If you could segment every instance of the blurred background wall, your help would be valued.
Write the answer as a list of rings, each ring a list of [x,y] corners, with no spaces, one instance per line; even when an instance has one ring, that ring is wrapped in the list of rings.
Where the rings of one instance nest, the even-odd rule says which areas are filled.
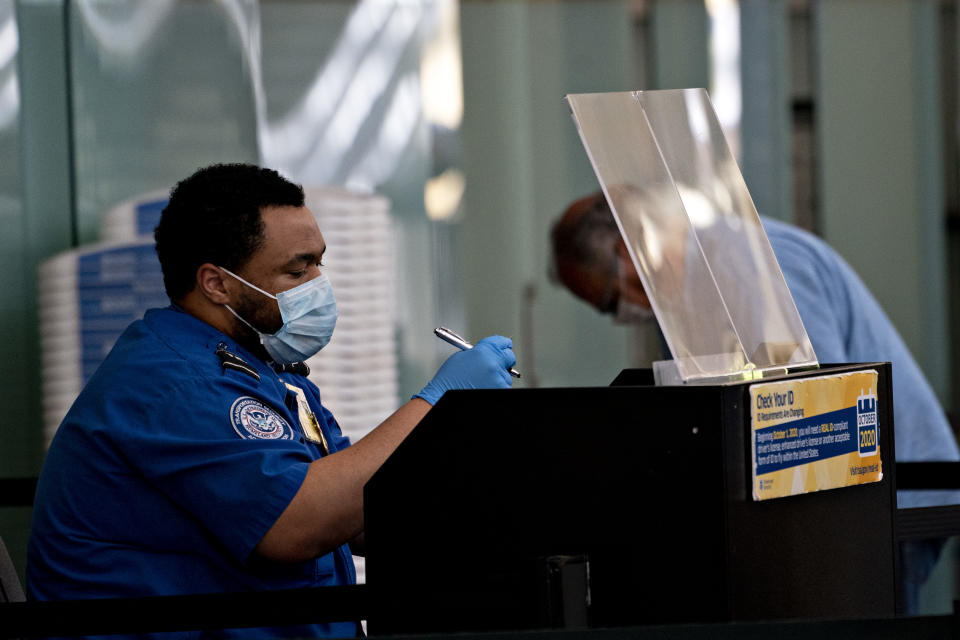
[[[606,385],[623,367],[647,364],[657,357],[652,331],[615,326],[548,280],[548,226],[570,200],[599,187],[562,99],[567,93],[708,87],[760,213],[799,224],[826,238],[858,271],[894,321],[949,412],[960,402],[960,210],[958,206],[958,3],[954,0],[594,0],[572,1],[388,0],[0,0],[0,408],[0,476],[35,477],[44,458],[38,267],[57,254],[102,241],[104,217],[119,203],[162,193],[198,167],[214,162],[259,162],[276,168],[308,187],[333,187],[388,199],[393,240],[388,256],[394,266],[397,404],[420,388],[451,349],[430,334],[442,323],[473,339],[495,332],[514,337],[523,386]],[[1,507],[0,531],[22,571],[29,524],[29,507]]]

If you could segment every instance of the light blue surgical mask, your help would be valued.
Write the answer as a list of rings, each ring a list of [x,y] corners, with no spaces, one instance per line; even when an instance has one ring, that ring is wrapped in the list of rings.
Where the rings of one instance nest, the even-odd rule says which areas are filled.
[[[628,269],[635,269],[632,263],[625,264],[625,260],[618,256],[617,260],[618,270],[618,282],[620,294],[617,301],[613,320],[614,324],[627,325],[640,325],[657,319],[652,308],[625,299],[623,293],[628,287],[626,275]]]
[[[338,312],[331,285],[326,275],[322,274],[306,283],[274,295],[263,290],[226,269],[221,267],[224,272],[253,289],[277,301],[283,323],[282,327],[273,334],[263,333],[234,311],[229,305],[225,305],[235,316],[259,335],[261,343],[272,359],[279,364],[288,364],[303,361],[319,352],[330,340],[336,324]]]

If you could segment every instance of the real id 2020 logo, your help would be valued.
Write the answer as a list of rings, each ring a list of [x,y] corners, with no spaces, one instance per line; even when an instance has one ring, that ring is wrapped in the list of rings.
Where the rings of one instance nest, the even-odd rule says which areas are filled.
[[[870,388],[865,395],[862,390],[857,400],[857,419],[859,450],[860,457],[868,457],[876,454],[878,449],[878,427],[877,398]]]

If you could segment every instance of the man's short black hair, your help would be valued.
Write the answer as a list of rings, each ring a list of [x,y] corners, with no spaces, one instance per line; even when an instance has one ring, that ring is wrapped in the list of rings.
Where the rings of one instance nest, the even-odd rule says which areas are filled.
[[[217,164],[200,169],[174,187],[154,233],[156,249],[163,272],[166,291],[172,301],[178,301],[194,288],[198,266],[208,262],[235,271],[241,270],[263,242],[262,208],[273,206],[304,206],[304,193],[300,186],[289,181],[273,170],[248,164]]]

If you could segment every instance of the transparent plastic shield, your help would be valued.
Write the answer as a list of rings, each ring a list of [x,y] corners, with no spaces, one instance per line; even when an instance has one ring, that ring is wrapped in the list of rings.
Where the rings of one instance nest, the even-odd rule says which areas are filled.
[[[706,91],[698,89],[570,95],[566,97],[584,145],[648,295],[683,382],[743,375],[752,377],[765,371],[818,365],[815,354],[735,160],[729,150]]]

